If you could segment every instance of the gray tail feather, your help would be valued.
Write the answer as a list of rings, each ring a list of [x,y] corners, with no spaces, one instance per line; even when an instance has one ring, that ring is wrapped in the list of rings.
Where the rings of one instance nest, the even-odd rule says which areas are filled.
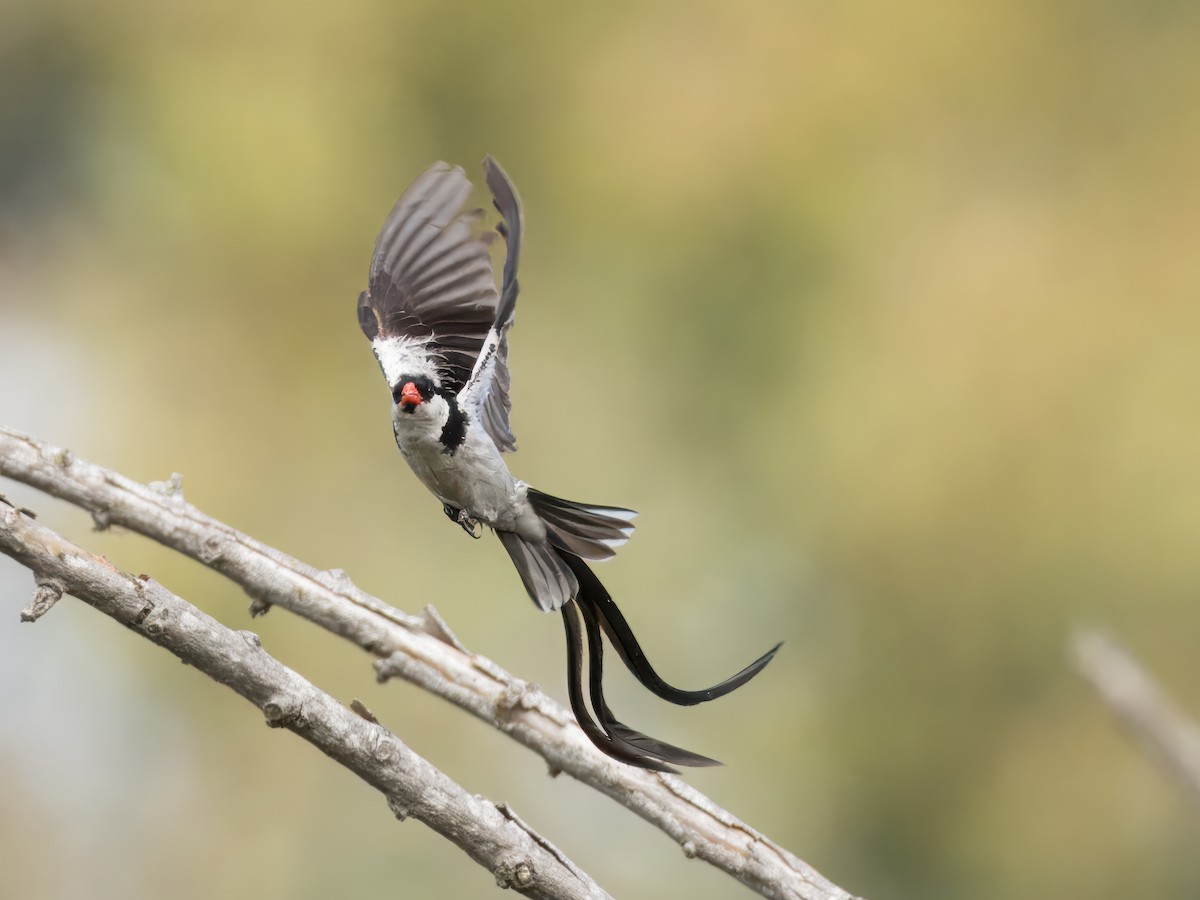
[[[566,564],[556,548],[548,541],[530,542],[513,532],[497,530],[497,534],[512,560],[530,597],[542,611],[557,611],[577,594],[579,586],[576,576]]]
[[[637,513],[628,509],[571,502],[528,488],[528,498],[536,513],[549,528],[551,540],[561,549],[583,559],[598,561],[608,559],[615,555],[616,549],[626,543],[634,530],[633,520]]]
[[[556,611],[579,593],[579,582],[575,572],[564,558],[563,553],[586,560],[604,560],[614,556],[617,548],[628,540],[634,529],[632,522],[637,513],[629,509],[575,503],[528,488],[528,498],[534,510],[546,526],[547,539],[539,542],[528,541],[513,532],[496,531],[519,573],[526,590],[537,606],[544,611]]]

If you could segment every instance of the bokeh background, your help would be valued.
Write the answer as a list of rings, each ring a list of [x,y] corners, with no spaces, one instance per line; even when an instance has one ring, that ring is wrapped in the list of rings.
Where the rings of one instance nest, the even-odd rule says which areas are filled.
[[[551,493],[641,510],[637,538],[601,572],[666,676],[689,687],[724,677],[782,638],[785,650],[754,684],[709,708],[668,708],[613,670],[613,705],[630,723],[727,761],[687,779],[853,892],[876,898],[1194,897],[1200,894],[1197,809],[1120,732],[1065,659],[1070,628],[1097,622],[1122,638],[1190,710],[1200,712],[1200,481],[1200,261],[1200,6],[1171,0],[680,3],[226,2],[8,0],[0,12],[0,420],[145,481],[183,472],[186,497],[207,511],[319,567],[345,567],[362,586],[410,611],[433,601],[468,645],[565,699],[561,623],[534,612],[497,541],[469,542],[408,473],[391,442],[387,393],[353,313],[377,228],[405,184],[435,158],[476,167],[486,151],[500,158],[522,191],[527,217],[519,323],[513,337],[515,472]],[[380,797],[218,686],[78,603],[66,602],[34,628],[16,621],[32,585],[27,572],[0,561],[0,896],[29,898],[494,897],[490,876],[416,823],[397,824]],[[233,627],[257,630],[267,649],[345,701],[358,696],[408,742],[472,790],[509,803],[617,896],[723,898],[744,892],[642,822],[451,707],[402,684],[375,686],[366,655],[280,610],[252,624],[244,595],[218,577],[131,534],[92,533],[87,515],[5,481],[0,489],[123,568],[149,573]]]

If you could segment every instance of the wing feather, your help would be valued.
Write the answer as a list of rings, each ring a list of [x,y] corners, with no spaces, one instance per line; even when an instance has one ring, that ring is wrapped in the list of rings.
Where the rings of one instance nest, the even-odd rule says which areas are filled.
[[[523,215],[518,194],[504,170],[489,156],[484,159],[485,177],[496,207],[504,221],[498,229],[505,237],[506,253],[501,289],[492,325],[482,345],[469,380],[462,395],[475,409],[488,433],[501,451],[509,452],[517,448],[509,423],[511,404],[509,393],[511,381],[507,360],[508,348],[507,333],[514,321],[516,300],[519,292],[517,273],[523,227]]]
[[[360,326],[372,342],[390,383],[401,375],[425,371],[437,378],[442,387],[457,393],[468,378],[494,317],[498,296],[488,248],[494,233],[481,231],[482,210],[463,208],[473,188],[461,169],[438,162],[417,178],[396,203],[379,234],[369,272],[369,286],[359,303]]]
[[[502,452],[516,449],[509,423],[511,379],[507,361],[507,332],[513,323],[518,286],[516,275],[523,224],[519,197],[503,170],[489,157],[484,160],[485,178],[503,222],[493,231],[482,229],[483,210],[465,207],[473,188],[461,169],[439,161],[419,176],[399,199],[379,232],[370,268],[368,290],[359,296],[359,325],[370,340],[391,387],[401,375],[424,373],[436,378],[442,388],[458,394]],[[506,255],[500,291],[496,285],[489,247],[497,232],[506,238]]]

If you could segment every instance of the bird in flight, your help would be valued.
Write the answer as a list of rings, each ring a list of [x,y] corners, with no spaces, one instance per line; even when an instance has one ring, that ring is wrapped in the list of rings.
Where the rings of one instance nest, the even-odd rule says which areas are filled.
[[[445,515],[473,537],[481,537],[484,525],[493,530],[510,556],[531,599],[541,611],[561,611],[567,639],[569,697],[573,713],[590,740],[608,756],[646,769],[673,772],[672,765],[709,766],[718,762],[637,732],[616,719],[605,701],[602,686],[604,635],[639,682],[659,697],[679,705],[693,705],[727,694],[753,678],[773,657],[778,645],[736,675],[705,690],[681,690],[665,682],[650,664],[616,604],[586,562],[611,558],[633,533],[633,510],[567,501],[536,490],[510,473],[503,455],[517,448],[509,423],[508,333],[513,323],[518,290],[517,273],[524,219],[517,192],[502,168],[488,156],[483,163],[486,182],[502,220],[492,230],[484,226],[485,211],[467,205],[473,187],[461,168],[438,162],[420,175],[398,200],[378,235],[369,271],[368,289],[359,295],[357,317],[391,390],[393,431],[399,450],[419,480],[441,501]],[[507,243],[503,272],[497,289],[489,248],[497,234]]]

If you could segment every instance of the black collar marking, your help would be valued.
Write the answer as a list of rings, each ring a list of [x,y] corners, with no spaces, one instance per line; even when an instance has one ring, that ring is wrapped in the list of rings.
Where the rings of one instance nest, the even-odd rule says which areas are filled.
[[[440,440],[445,448],[443,452],[453,454],[464,441],[466,435],[467,417],[458,404],[457,397],[452,394],[442,394],[449,407],[448,417],[440,436]]]

